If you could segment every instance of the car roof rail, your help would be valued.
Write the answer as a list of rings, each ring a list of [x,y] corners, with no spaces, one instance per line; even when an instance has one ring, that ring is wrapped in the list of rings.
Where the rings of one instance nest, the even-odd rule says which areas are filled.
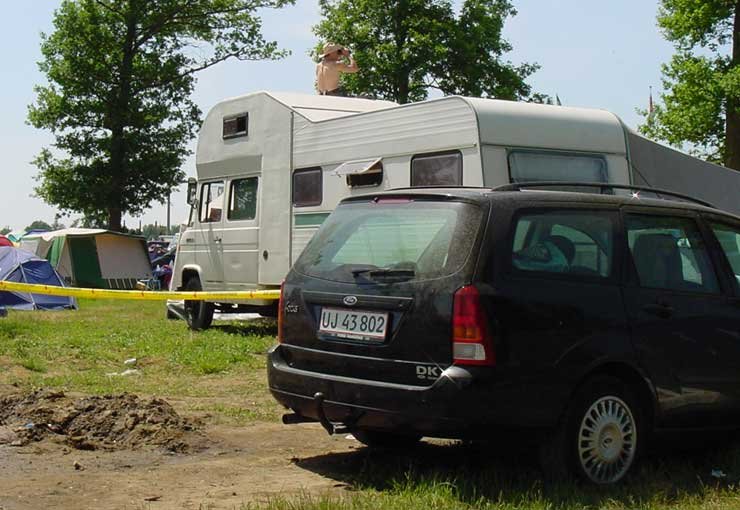
[[[612,189],[621,189],[639,192],[653,193],[662,199],[662,195],[677,198],[711,208],[718,209],[715,205],[701,199],[675,192],[658,188],[642,186],[627,185],[608,183],[582,182],[573,181],[535,181],[531,182],[514,183],[502,185],[492,188],[492,191],[518,191],[529,188],[543,188],[563,186],[568,187],[574,186],[596,188],[600,189],[600,193],[604,194],[605,190]]]
[[[431,189],[468,189],[488,191],[492,188],[483,186],[464,185],[421,185],[417,186],[404,186],[400,187],[390,188],[383,191],[404,191],[408,190]]]

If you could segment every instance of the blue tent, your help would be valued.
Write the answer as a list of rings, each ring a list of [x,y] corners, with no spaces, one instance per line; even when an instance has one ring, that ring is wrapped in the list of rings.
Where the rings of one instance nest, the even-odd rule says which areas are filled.
[[[48,261],[44,260],[29,252],[13,247],[0,247],[0,280],[24,283],[41,284],[57,286],[64,286],[63,280]],[[32,310],[77,309],[76,299],[70,297],[52,296],[7,291],[9,292],[0,292],[0,307],[8,307],[26,310]]]

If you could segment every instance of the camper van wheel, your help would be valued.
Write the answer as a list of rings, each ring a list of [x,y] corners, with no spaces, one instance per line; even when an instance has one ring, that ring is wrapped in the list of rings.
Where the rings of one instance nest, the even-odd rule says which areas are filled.
[[[180,319],[180,317],[172,311],[167,306],[165,310],[166,311],[165,316],[166,320],[176,320]]]
[[[214,311],[214,304],[203,301],[195,301],[185,300],[185,306],[186,317],[189,328],[193,330],[201,330],[208,329],[212,323]],[[185,291],[203,291],[201,283],[198,277],[191,277],[187,282],[185,286]]]

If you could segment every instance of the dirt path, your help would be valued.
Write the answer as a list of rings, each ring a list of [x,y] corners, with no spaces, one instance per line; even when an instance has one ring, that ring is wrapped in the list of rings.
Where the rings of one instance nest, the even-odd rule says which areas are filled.
[[[264,500],[270,495],[293,493],[304,490],[312,492],[341,491],[344,484],[335,478],[322,475],[321,460],[336,454],[341,458],[361,448],[357,442],[344,436],[329,437],[320,426],[311,424],[289,427],[279,424],[261,423],[238,428],[221,426],[206,427],[205,432],[209,446],[203,450],[184,454],[152,450],[86,451],[74,449],[46,440],[21,447],[0,445],[0,510],[109,508],[122,509],[239,508],[244,502]],[[310,459],[307,464],[300,459]]]

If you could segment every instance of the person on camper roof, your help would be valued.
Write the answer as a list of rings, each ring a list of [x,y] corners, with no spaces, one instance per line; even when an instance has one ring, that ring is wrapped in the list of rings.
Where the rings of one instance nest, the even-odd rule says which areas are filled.
[[[340,77],[341,73],[356,73],[359,69],[350,52],[347,48],[331,43],[324,45],[322,56],[316,67],[316,86],[317,90],[320,95],[342,96],[346,95],[345,91],[339,86]]]

